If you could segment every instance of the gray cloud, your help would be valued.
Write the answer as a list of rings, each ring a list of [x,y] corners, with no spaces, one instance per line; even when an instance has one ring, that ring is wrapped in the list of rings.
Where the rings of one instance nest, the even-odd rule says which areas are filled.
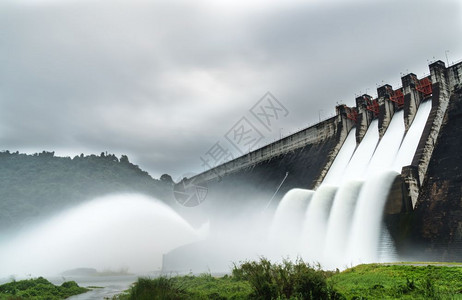
[[[352,106],[355,93],[366,92],[374,94],[376,85],[384,82],[399,85],[400,72],[413,72],[420,76],[427,71],[427,59],[444,59],[445,50],[450,50],[449,56],[455,60],[462,59],[462,46],[458,40],[461,35],[461,5],[456,1],[435,1],[331,1],[326,4],[294,2],[289,5],[245,6],[221,7],[208,2],[109,2],[105,1],[10,3],[0,5],[0,140],[3,149],[26,151],[56,150],[60,153],[98,152],[105,151],[128,154],[133,161],[156,177],[167,172],[176,177],[185,172],[201,170],[200,157],[233,126],[266,91],[271,91],[290,111],[289,117],[283,120],[270,132],[266,132],[267,141],[282,133],[294,131],[334,112],[335,103],[342,101]]]

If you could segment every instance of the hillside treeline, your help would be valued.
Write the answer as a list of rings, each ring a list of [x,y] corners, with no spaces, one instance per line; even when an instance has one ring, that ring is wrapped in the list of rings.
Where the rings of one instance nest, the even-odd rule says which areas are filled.
[[[165,201],[171,201],[172,194],[171,177],[164,174],[159,180],[153,179],[149,174],[130,162],[127,156],[123,154],[119,159],[113,154],[90,155],[86,156],[82,154],[73,158],[67,157],[56,157],[53,152],[44,152],[29,155],[16,152],[2,151],[0,155],[0,232],[7,229],[18,228],[32,221],[51,215],[56,212],[96,197],[112,193],[125,192],[132,192],[143,193]]]

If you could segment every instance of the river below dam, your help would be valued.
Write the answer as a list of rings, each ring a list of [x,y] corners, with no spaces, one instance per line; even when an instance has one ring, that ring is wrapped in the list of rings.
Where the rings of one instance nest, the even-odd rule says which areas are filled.
[[[125,275],[121,276],[78,276],[52,277],[46,278],[55,285],[61,285],[65,281],[75,281],[80,287],[91,287],[92,289],[86,293],[70,297],[71,300],[104,299],[110,299],[114,296],[121,293],[126,290],[135,282],[136,282],[139,275]]]

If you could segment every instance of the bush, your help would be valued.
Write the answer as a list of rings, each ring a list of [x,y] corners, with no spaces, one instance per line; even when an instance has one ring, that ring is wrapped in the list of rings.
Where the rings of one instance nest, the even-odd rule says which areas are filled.
[[[73,295],[77,295],[88,291],[88,289],[79,286],[73,281],[65,282],[60,286],[56,286],[43,277],[25,280],[15,281],[1,285],[0,286],[0,299],[22,299],[26,298],[45,299],[64,299]]]
[[[232,272],[234,278],[238,280],[247,280],[251,284],[253,291],[252,298],[257,299],[338,299],[343,298],[337,293],[327,284],[326,279],[329,273],[322,271],[319,266],[315,268],[303,262],[300,258],[295,263],[285,260],[280,264],[273,264],[265,258],[261,258],[260,261],[245,262],[238,266],[235,265]]]
[[[152,299],[167,300],[188,299],[187,294],[184,289],[181,288],[176,285],[171,278],[161,277],[155,279],[145,278],[139,278],[135,284],[129,291],[128,299],[139,300],[150,300]]]

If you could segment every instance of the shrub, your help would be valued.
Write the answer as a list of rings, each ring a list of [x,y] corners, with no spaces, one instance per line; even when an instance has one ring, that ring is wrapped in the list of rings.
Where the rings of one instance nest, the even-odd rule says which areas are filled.
[[[273,264],[265,258],[261,258],[260,261],[245,262],[238,266],[235,265],[232,272],[234,278],[238,280],[246,280],[251,284],[253,291],[252,298],[257,299],[338,299],[343,298],[337,293],[327,284],[326,280],[328,273],[322,271],[319,267],[315,268],[299,259],[294,263],[285,260],[280,264]]]
[[[129,290],[129,294],[128,299],[138,300],[151,299],[168,300],[187,299],[187,294],[184,289],[181,288],[174,283],[171,278],[163,277],[153,279],[147,278],[139,278],[133,287]]]
[[[87,292],[89,290],[79,286],[73,281],[69,282],[65,282],[60,286],[56,286],[43,277],[38,277],[40,278],[15,281],[1,285],[0,286],[0,299],[21,299],[26,298],[51,299],[64,299],[71,296]]]

